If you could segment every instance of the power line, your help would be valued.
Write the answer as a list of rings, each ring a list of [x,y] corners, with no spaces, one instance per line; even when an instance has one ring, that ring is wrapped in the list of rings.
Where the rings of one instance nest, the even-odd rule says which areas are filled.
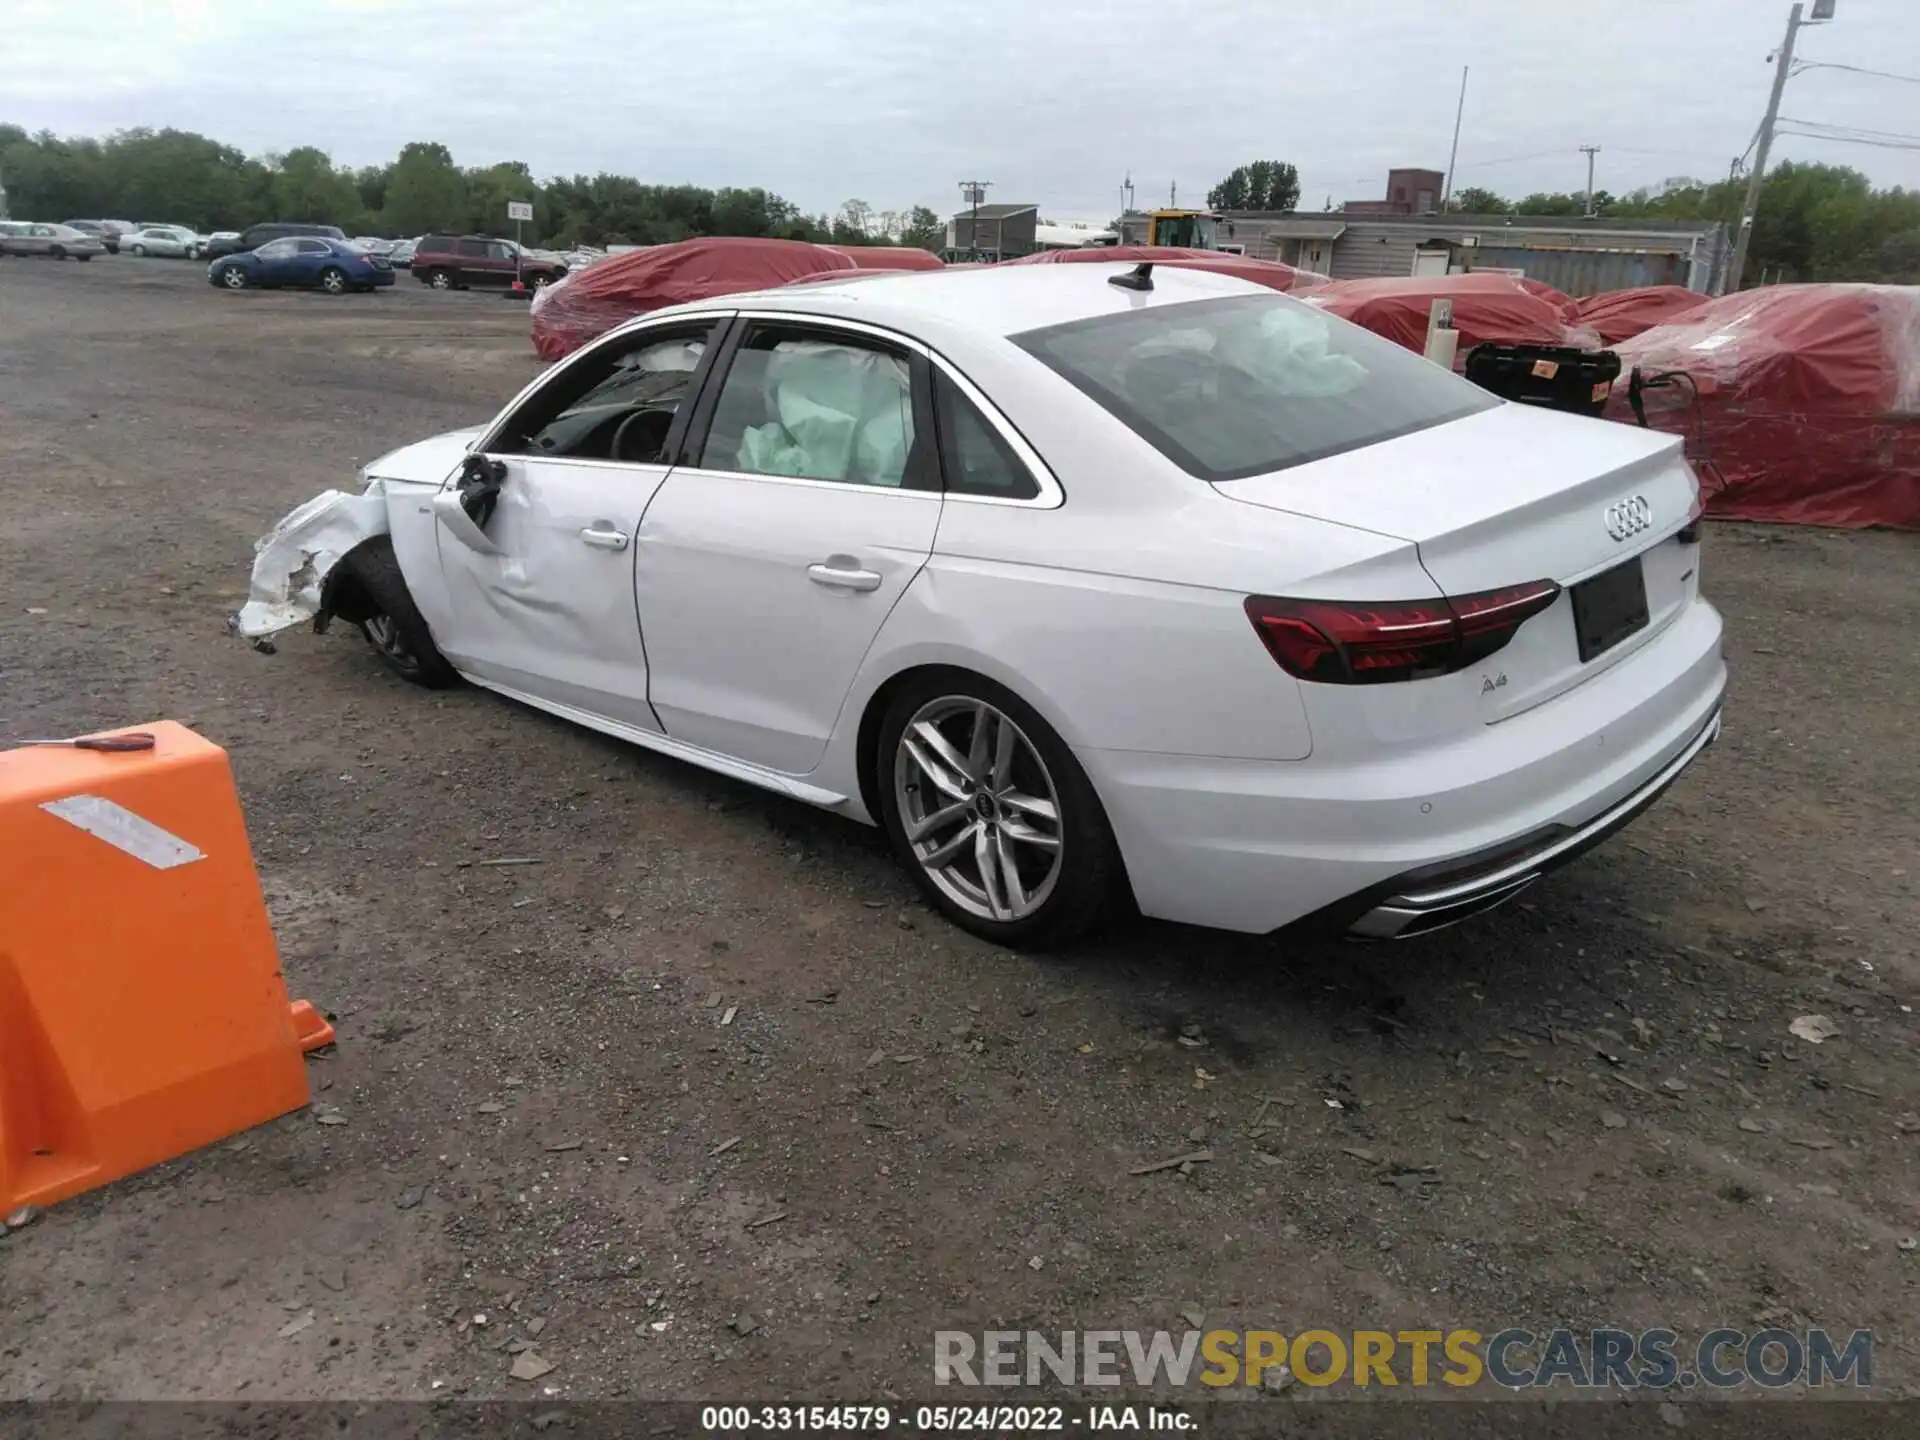
[[[1556,147],[1554,149],[1486,160],[1466,162],[1458,167],[1462,169],[1481,168],[1556,156],[1565,156],[1571,147]]]
[[[1920,136],[1901,132],[1890,132],[1867,127],[1810,121],[1782,116],[1777,123],[1804,127],[1810,130],[1835,133],[1843,137],[1860,136],[1902,141],[1920,141]]]
[[[1805,61],[1795,63],[1793,70],[1794,75],[1811,69],[1834,69],[1879,78],[1920,85],[1920,77],[1903,75],[1834,62],[1823,62]]]
[[[1903,151],[1920,151],[1920,140],[1901,142],[1886,140],[1876,140],[1839,135],[1816,134],[1804,131],[1778,130],[1779,135],[1852,144]]]

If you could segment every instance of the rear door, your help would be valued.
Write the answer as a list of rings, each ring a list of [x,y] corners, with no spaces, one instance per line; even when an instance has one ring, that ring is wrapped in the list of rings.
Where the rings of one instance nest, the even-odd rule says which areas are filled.
[[[454,247],[456,272],[459,283],[466,285],[485,285],[489,283],[487,253],[487,241],[463,238],[456,241]]]
[[[639,531],[635,589],[649,644],[650,701],[668,735],[786,774],[809,772],[820,760],[859,665],[891,609],[929,558],[941,508],[927,359],[912,343],[870,327],[763,316],[738,321],[717,381],[708,385],[692,425],[687,462],[674,469],[647,510]]]
[[[718,321],[712,317],[645,328],[591,348],[551,373],[480,443],[482,455],[500,466],[491,505],[461,504],[461,476],[452,477],[435,502],[437,541],[447,609],[426,617],[439,646],[464,673],[542,702],[647,731],[661,728],[647,702],[648,653],[634,598],[635,535],[642,516],[666,476]]]

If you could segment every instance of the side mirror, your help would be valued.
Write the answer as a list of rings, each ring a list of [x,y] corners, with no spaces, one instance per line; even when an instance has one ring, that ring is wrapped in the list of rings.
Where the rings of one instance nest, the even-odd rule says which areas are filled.
[[[471,550],[482,555],[497,555],[501,553],[466,508],[463,492],[458,486],[449,486],[436,493],[431,503],[436,519],[452,538]]]

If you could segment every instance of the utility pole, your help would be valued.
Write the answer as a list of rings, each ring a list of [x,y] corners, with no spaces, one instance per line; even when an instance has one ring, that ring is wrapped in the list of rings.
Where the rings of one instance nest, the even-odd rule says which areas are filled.
[[[1178,209],[1177,194],[1177,180],[1173,180],[1170,185],[1170,192],[1169,209]]]
[[[1443,213],[1447,210],[1452,188],[1467,87],[1468,67],[1463,66],[1462,79],[1447,173],[1443,188],[1440,208]]]
[[[1595,145],[1586,145],[1578,148],[1587,156],[1588,172],[1585,199],[1585,214],[1589,219],[1595,215],[1594,200],[1594,174],[1595,158],[1602,147]]]
[[[972,211],[968,252],[972,258],[978,259],[980,253],[979,220],[979,209],[992,182],[970,181],[960,182],[963,199],[971,205]]]
[[[1814,0],[1813,19],[1803,21],[1804,4],[1792,4],[1784,38],[1775,56],[1776,66],[1767,108],[1760,128],[1752,167],[1724,289],[1728,293],[1739,290],[1748,253],[1764,176],[1785,84],[1789,76],[1797,33],[1804,24],[1821,23],[1833,17],[1834,0]]]

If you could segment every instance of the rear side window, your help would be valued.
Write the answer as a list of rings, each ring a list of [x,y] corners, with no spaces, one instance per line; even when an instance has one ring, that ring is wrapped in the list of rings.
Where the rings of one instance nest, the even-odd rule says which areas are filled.
[[[865,337],[774,325],[756,325],[735,353],[716,402],[698,466],[707,469],[892,488],[922,488],[932,451],[916,427],[911,363],[906,355]]]
[[[455,243],[454,237],[443,235],[429,235],[419,240],[415,252],[422,251],[440,253],[453,252]]]
[[[457,242],[456,249],[458,254],[464,257],[485,257],[489,251],[486,242],[479,240],[462,239]]]
[[[1191,474],[1215,482],[1279,470],[1443,424],[1499,405],[1501,401],[1409,350],[1277,293],[1148,308],[1019,334],[1011,338]]]
[[[1039,495],[1039,484],[1003,438],[959,387],[935,366],[934,400],[945,486],[949,493],[1005,499],[1030,499]]]

